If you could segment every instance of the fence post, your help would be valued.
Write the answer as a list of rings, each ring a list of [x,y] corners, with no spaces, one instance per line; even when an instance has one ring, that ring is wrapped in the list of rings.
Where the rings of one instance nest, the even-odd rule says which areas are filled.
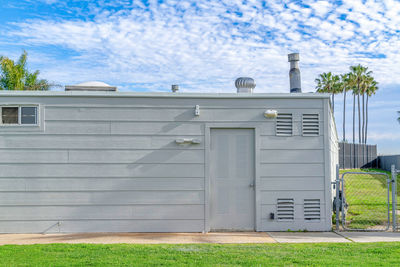
[[[343,164],[342,169],[346,169],[346,163],[347,165],[346,161],[347,163],[346,157],[346,153],[349,153],[348,150],[347,144],[343,143]]]
[[[340,183],[339,166],[337,163],[336,168],[336,204],[335,202],[336,210],[336,230],[339,231],[340,224],[339,223],[340,215],[339,217],[340,209],[339,204],[341,203],[339,199]]]
[[[397,216],[396,212],[397,206],[397,175],[395,167],[395,165],[391,165],[392,191],[392,223],[393,231],[396,231],[397,229]]]

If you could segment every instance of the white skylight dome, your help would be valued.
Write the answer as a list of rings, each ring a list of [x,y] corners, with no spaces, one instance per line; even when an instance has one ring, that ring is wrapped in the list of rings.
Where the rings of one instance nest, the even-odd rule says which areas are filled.
[[[86,82],[80,83],[75,85],[75,86],[79,86],[96,87],[112,87],[108,84],[100,81],[88,81]]]
[[[65,91],[115,91],[118,89],[114,86],[110,86],[109,84],[99,81],[87,81],[89,82],[85,82],[74,85],[66,85],[65,87]]]

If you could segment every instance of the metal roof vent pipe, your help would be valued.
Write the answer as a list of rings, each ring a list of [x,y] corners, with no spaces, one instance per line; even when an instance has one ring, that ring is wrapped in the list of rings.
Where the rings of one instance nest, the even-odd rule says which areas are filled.
[[[247,77],[240,77],[236,79],[235,84],[235,85],[237,89],[237,93],[253,93],[253,91],[256,86],[254,79]]]
[[[299,66],[299,53],[290,53],[292,54],[288,54],[288,60],[290,63],[290,69],[289,73],[290,83],[290,93],[301,93],[301,80]]]
[[[174,84],[172,85],[171,86],[171,91],[174,93],[179,91],[179,85]]]

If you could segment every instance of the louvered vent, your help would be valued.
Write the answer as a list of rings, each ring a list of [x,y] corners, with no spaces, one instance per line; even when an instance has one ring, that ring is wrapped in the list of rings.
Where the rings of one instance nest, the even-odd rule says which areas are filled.
[[[320,199],[304,199],[304,219],[307,221],[313,221],[320,220]]]
[[[302,130],[303,136],[318,136],[319,134],[319,115],[317,114],[303,114],[302,125]]]
[[[292,198],[279,198],[281,199],[277,199],[277,220],[280,221],[293,221],[294,219],[294,199]]]
[[[281,114],[279,113],[276,120],[276,135],[281,136],[292,136],[293,131],[292,114]]]

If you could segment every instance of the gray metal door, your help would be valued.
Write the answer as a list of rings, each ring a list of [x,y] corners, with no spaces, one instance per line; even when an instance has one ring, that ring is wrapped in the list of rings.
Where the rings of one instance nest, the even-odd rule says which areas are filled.
[[[255,176],[255,134],[253,129],[211,129],[210,160],[210,226],[211,230],[255,230],[255,192],[254,188]]]

